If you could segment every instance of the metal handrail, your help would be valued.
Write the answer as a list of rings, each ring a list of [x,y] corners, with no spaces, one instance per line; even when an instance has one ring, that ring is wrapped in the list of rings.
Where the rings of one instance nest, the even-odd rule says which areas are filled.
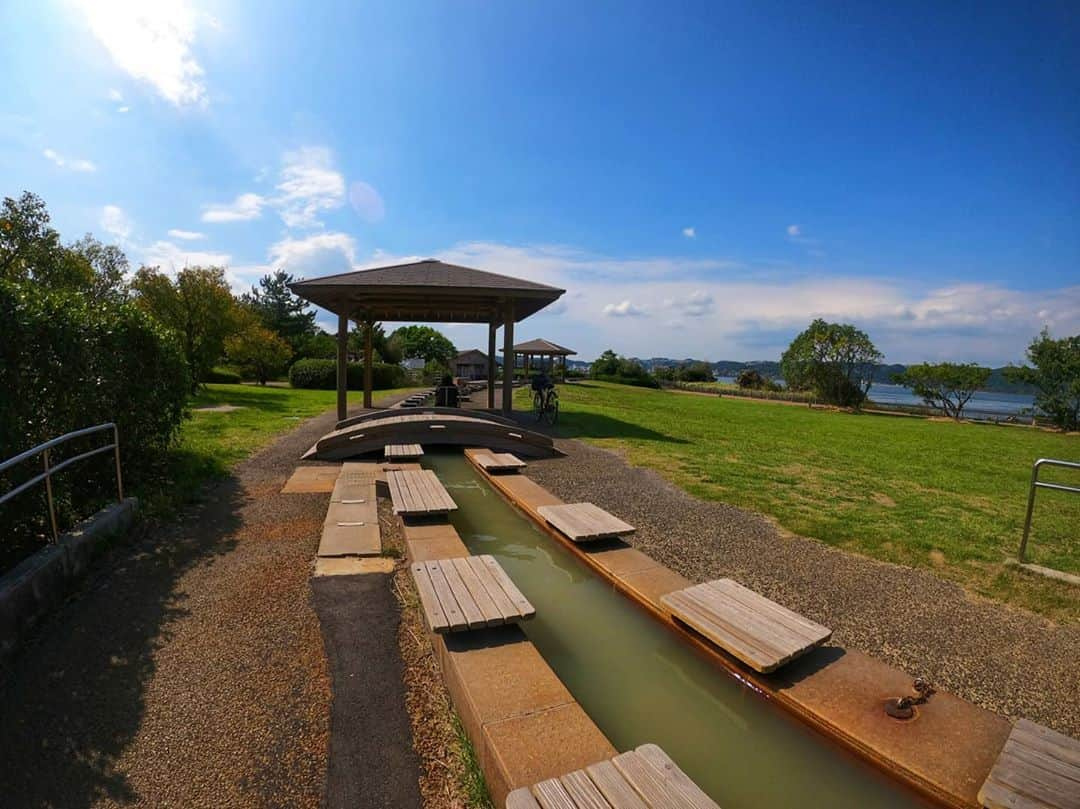
[[[38,455],[42,455],[44,471],[40,474],[21,484],[0,497],[0,505],[13,498],[40,482],[45,482],[50,521],[54,542],[58,541],[59,535],[52,489],[52,475],[78,462],[110,450],[114,451],[118,503],[123,501],[123,489],[120,459],[118,430],[115,424],[110,422],[70,432],[52,439],[0,463],[0,473]],[[113,442],[106,445],[69,458],[54,466],[50,462],[50,452],[53,448],[70,440],[110,429],[113,431]]]
[[[1028,542],[1035,499],[1036,490],[1040,488],[1077,493],[1080,493],[1080,487],[1074,487],[1061,484],[1043,482],[1038,480],[1040,468],[1045,465],[1080,470],[1080,463],[1046,458],[1040,458],[1033,465],[1024,530],[1018,553],[1018,560],[1022,565],[1025,561],[1026,546]]]

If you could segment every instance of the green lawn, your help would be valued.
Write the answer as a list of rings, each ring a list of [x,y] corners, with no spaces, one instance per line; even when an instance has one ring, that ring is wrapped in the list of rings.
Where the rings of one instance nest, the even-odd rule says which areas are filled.
[[[1024,427],[996,426],[877,415],[857,415],[807,407],[586,382],[561,386],[560,434],[625,451],[632,463],[652,467],[693,494],[752,509],[770,516],[791,531],[876,558],[933,569],[979,593],[1022,605],[1059,619],[1080,619],[1080,589],[1036,579],[1006,568],[1003,561],[1015,554],[1021,534],[1032,461],[1042,456],[1080,461],[1080,437]],[[1080,496],[1043,490],[1038,495],[1029,553],[1030,561],[1080,574]],[[1080,477],[1058,469],[1045,477],[1080,485]],[[519,393],[520,406],[526,406],[527,391]]]
[[[182,426],[176,447],[171,451],[166,476],[169,484],[151,495],[152,507],[165,508],[191,499],[206,481],[224,476],[236,464],[279,435],[296,427],[301,421],[332,409],[336,403],[336,391],[295,389],[283,387],[263,387],[247,385],[209,384],[190,400],[191,416]],[[210,407],[224,404],[242,408],[228,412],[200,412],[195,408]],[[374,401],[387,396],[404,392],[409,389],[375,391]],[[350,391],[350,405],[361,402],[362,393]]]

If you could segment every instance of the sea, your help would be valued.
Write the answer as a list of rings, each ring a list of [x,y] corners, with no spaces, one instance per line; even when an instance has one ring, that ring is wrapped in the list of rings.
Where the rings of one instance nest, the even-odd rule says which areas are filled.
[[[997,418],[1014,416],[1029,415],[1034,407],[1033,397],[1029,394],[1006,393],[986,391],[977,391],[965,408],[965,415],[971,418]],[[870,389],[869,396],[871,402],[887,406],[914,406],[925,407],[925,402],[909,388],[901,385],[882,383],[874,383]],[[732,377],[717,377],[717,381],[734,384],[736,380]]]

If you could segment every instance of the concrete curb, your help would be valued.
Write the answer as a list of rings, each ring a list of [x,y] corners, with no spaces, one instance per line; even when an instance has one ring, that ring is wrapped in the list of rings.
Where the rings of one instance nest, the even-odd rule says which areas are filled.
[[[60,537],[57,543],[49,545],[28,558],[0,578],[0,663],[8,660],[37,623],[61,602],[77,581],[83,576],[105,540],[125,532],[131,527],[138,509],[138,498],[130,497],[104,508]]]

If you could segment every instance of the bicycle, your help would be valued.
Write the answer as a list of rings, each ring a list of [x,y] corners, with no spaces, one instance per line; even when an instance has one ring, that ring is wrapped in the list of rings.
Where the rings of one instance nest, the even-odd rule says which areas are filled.
[[[533,401],[533,411],[537,422],[544,421],[553,426],[558,421],[559,405],[558,393],[553,385],[541,390],[535,391]]]

